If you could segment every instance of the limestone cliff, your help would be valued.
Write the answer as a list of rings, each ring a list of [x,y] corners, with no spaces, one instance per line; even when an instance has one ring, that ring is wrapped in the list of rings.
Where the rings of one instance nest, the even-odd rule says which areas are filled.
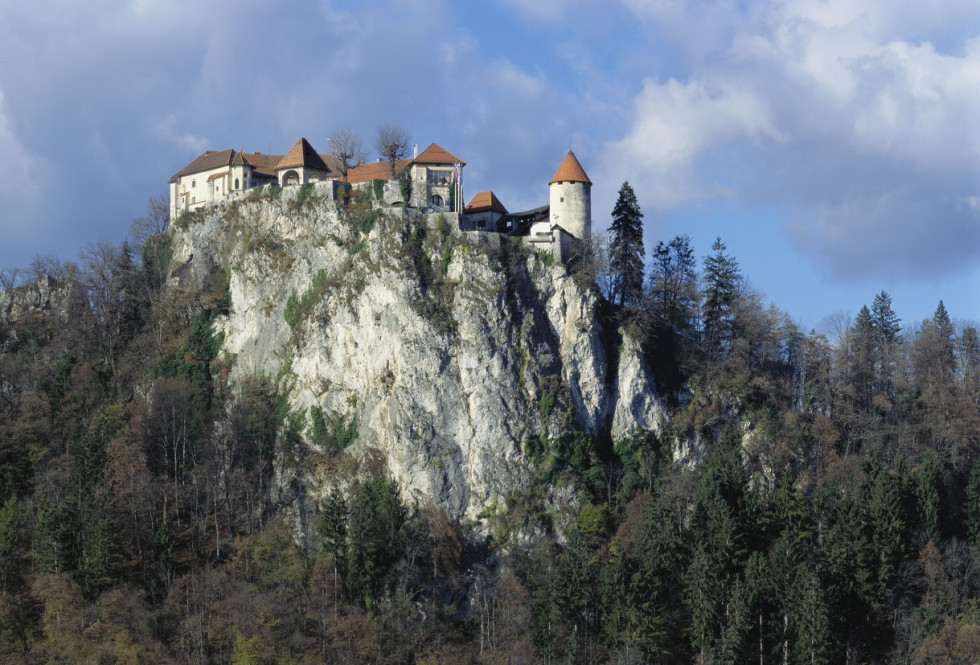
[[[230,312],[217,320],[231,364],[231,381],[258,374],[276,378],[288,388],[291,407],[305,418],[315,408],[357,424],[357,439],[348,451],[355,457],[379,453],[409,499],[433,500],[459,518],[475,516],[495,496],[525,487],[533,470],[521,447],[531,434],[544,431],[568,408],[579,426],[593,432],[610,431],[615,438],[635,428],[657,429],[665,416],[643,357],[629,339],[620,344],[598,321],[598,297],[565,270],[497,236],[459,233],[453,216],[425,218],[406,208],[371,209],[365,203],[345,205],[336,201],[330,183],[254,196],[184,218],[174,231],[170,287],[196,288],[219,270],[228,271]],[[310,470],[301,473],[303,486],[315,489],[326,481]]]

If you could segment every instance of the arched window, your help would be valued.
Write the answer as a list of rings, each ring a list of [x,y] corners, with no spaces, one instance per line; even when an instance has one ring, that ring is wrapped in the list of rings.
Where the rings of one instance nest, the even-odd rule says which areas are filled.
[[[443,206],[443,200],[441,196],[437,195],[432,195],[430,199],[430,204],[434,207],[439,207]]]
[[[236,178],[234,184],[234,189],[237,190],[240,188],[239,180],[240,179]]]

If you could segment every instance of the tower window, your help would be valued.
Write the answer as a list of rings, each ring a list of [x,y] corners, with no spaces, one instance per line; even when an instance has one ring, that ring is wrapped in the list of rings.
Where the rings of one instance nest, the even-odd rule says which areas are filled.
[[[565,200],[564,197],[561,197],[560,200],[561,203],[564,203]]]

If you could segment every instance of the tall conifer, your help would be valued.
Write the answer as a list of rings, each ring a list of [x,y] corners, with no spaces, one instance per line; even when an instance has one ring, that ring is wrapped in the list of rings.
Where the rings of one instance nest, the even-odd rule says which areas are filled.
[[[610,250],[610,267],[613,274],[613,287],[612,302],[629,307],[638,307],[642,297],[643,273],[643,260],[644,256],[642,214],[633,189],[628,182],[624,182],[619,191],[619,195],[612,214]]]

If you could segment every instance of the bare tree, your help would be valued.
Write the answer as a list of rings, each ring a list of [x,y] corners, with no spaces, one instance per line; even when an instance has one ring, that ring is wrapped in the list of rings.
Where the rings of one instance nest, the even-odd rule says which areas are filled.
[[[609,253],[609,234],[604,230],[593,231],[589,240],[584,240],[582,271],[588,275],[594,278],[596,284],[605,297],[610,298],[613,287],[613,275],[610,268]]]
[[[0,269],[0,290],[12,289],[20,286],[23,282],[24,276],[20,268],[14,267]]]
[[[332,144],[333,155],[339,160],[341,173],[346,182],[349,169],[364,160],[365,154],[360,136],[352,128],[345,127],[334,131],[333,136],[328,139]]]
[[[132,220],[130,228],[130,236],[134,247],[142,248],[147,238],[153,235],[166,231],[168,227],[170,214],[169,197],[165,195],[151,196],[147,202],[146,215]]]
[[[389,163],[390,177],[394,179],[397,161],[404,158],[407,154],[408,144],[408,136],[403,128],[388,122],[378,127],[374,145],[379,155]]]
[[[54,277],[63,277],[66,273],[66,264],[56,257],[50,255],[44,256],[36,254],[28,268],[28,273],[30,280],[36,282],[47,276]]]

